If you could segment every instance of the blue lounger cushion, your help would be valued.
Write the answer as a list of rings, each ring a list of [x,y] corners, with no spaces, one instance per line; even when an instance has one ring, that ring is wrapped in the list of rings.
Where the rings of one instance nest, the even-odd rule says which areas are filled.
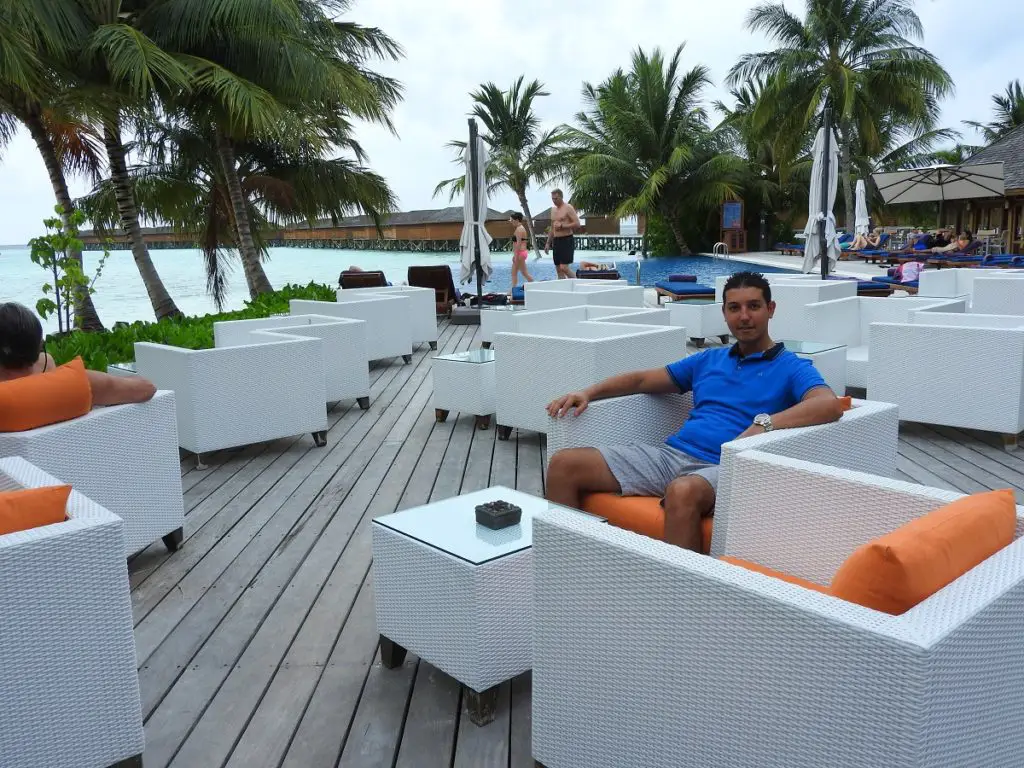
[[[515,300],[525,300],[525,290],[524,286],[517,286],[512,289],[512,298],[515,302]]]
[[[673,282],[696,283],[697,279],[695,275],[679,274],[670,274],[668,277],[666,282]]]
[[[689,295],[714,295],[716,291],[714,287],[691,283],[664,281],[655,282],[655,287],[672,294],[684,296]]]

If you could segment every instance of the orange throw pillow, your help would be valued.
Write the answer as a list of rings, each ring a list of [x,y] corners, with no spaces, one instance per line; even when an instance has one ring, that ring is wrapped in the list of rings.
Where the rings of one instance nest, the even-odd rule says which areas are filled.
[[[830,586],[830,593],[836,597],[894,615],[902,614],[944,587],[1013,541],[1016,521],[1016,508],[1013,491],[998,490],[965,497],[933,511],[901,527],[858,548],[837,571]]]
[[[4,492],[0,492],[0,535],[12,533],[52,524],[66,520],[66,506],[71,490],[71,485],[63,485]]]
[[[852,396],[842,396],[837,398],[840,402],[843,408],[844,412],[852,409]]]
[[[82,359],[76,358],[66,364],[41,374],[0,382],[0,432],[13,432],[29,430],[83,416],[92,409],[92,393]]]

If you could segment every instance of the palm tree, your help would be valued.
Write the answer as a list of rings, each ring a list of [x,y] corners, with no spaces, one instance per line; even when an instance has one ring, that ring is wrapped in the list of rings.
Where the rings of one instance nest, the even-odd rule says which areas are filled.
[[[276,141],[292,149],[308,146],[321,153],[344,143],[337,140],[347,129],[349,115],[391,126],[389,112],[400,96],[398,83],[366,69],[365,62],[373,58],[398,58],[401,48],[378,29],[333,20],[327,13],[339,14],[349,10],[349,0],[333,0],[325,6],[314,0],[292,0],[254,5],[248,0],[226,0],[217,4],[196,0],[140,0],[131,22],[192,69],[192,90],[167,101],[168,113],[194,123],[205,119],[214,129],[213,135],[231,205],[236,238],[251,295],[272,290],[264,271],[239,172],[239,148],[246,143]]]
[[[810,127],[816,127],[825,104],[832,106],[840,143],[840,165],[848,226],[854,217],[852,159],[855,151],[872,158],[882,151],[882,139],[876,126],[887,117],[912,137],[933,129],[939,113],[939,100],[953,89],[951,78],[932,54],[910,41],[922,37],[921,23],[909,0],[806,0],[805,18],[801,21],[781,4],[769,3],[754,8],[748,16],[747,27],[772,37],[776,50],[744,55],[730,71],[727,82],[733,87],[753,78],[765,78],[768,98],[762,99],[756,118],[767,122],[779,103],[786,105],[782,120],[784,132],[801,134]]]
[[[469,95],[474,103],[471,113],[481,121],[484,130],[482,136],[489,149],[489,162],[485,171],[489,193],[508,188],[516,195],[523,212],[528,235],[539,257],[539,250],[533,226],[533,221],[526,194],[531,183],[543,186],[551,182],[563,172],[569,159],[567,132],[563,126],[541,133],[539,120],[533,109],[535,99],[549,95],[538,80],[525,84],[521,75],[508,90],[502,90],[490,81]],[[434,190],[435,197],[447,188],[450,200],[464,191],[465,174],[440,182]],[[451,141],[448,146],[458,151],[456,163],[463,165],[467,141]]]
[[[95,147],[81,127],[65,115],[59,116],[53,108],[55,97],[59,96],[51,61],[64,58],[74,46],[78,37],[88,32],[86,20],[70,0],[55,0],[52,4],[9,2],[0,7],[0,38],[3,42],[3,55],[0,59],[0,143],[6,144],[12,138],[18,121],[27,128],[43,159],[61,214],[65,230],[70,228],[73,208],[65,176],[67,172],[82,172],[94,176],[98,173],[99,163]],[[86,330],[103,329],[88,290],[76,290],[75,295],[75,325]],[[82,264],[82,252],[73,249],[67,256]]]
[[[576,116],[578,127],[568,129],[569,139],[578,151],[569,173],[575,201],[586,210],[610,211],[620,217],[640,215],[665,219],[682,254],[690,253],[682,227],[683,216],[701,218],[722,201],[736,198],[744,175],[744,161],[730,151],[726,133],[710,130],[701,100],[704,88],[710,84],[707,67],[698,66],[684,73],[680,71],[681,44],[667,61],[659,48],[649,55],[640,48],[634,53],[630,72],[618,70],[597,87],[584,83],[583,96],[587,109]]]
[[[981,132],[987,144],[993,143],[1011,131],[1024,125],[1024,88],[1018,78],[1008,84],[1003,94],[992,95],[993,109],[995,121],[985,124],[973,121],[964,121],[965,124]]]
[[[213,134],[216,130],[208,124],[177,123],[154,123],[140,136],[139,151],[143,161],[131,171],[134,195],[145,218],[168,223],[177,232],[192,238],[204,253],[208,289],[220,309],[223,305],[226,273],[230,268],[224,248],[239,246],[234,207]],[[328,159],[309,152],[291,153],[278,144],[238,145],[238,172],[248,220],[255,224],[251,234],[259,253],[267,248],[262,234],[270,229],[300,222],[311,225],[322,216],[336,219],[360,209],[377,220],[395,208],[394,197],[383,178],[360,165],[366,156],[359,144],[351,139],[347,145],[355,159]],[[108,179],[79,203],[103,229],[116,222],[117,205]]]

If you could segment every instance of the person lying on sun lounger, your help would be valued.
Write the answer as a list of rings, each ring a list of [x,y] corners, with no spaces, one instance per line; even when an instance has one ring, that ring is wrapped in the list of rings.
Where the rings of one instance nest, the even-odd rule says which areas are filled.
[[[10,302],[0,305],[0,382],[44,373],[57,367],[53,358],[45,352],[42,325],[34,313],[23,305]],[[101,372],[87,369],[86,373],[91,388],[93,405],[113,405],[148,401],[155,395],[156,389],[153,384],[142,376],[114,376]]]
[[[858,234],[852,242],[848,250],[852,251],[867,250],[877,248],[880,243],[880,236],[876,231],[871,231],[867,236]]]
[[[972,241],[972,234],[969,230],[965,230],[957,239],[944,246],[930,248],[932,253],[945,253],[962,251],[968,247]]]

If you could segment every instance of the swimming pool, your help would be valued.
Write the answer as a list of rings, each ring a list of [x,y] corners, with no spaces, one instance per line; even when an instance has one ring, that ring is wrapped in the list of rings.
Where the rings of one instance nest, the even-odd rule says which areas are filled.
[[[673,274],[686,274],[695,275],[699,284],[714,286],[716,277],[746,270],[768,273],[798,272],[789,269],[761,265],[736,259],[718,259],[707,256],[692,256],[688,257],[660,257],[639,260],[640,268],[640,284],[649,287]],[[622,277],[632,284],[637,284],[636,258],[617,255],[585,254],[586,260],[605,263],[614,261]],[[511,265],[503,259],[496,259],[493,263],[492,279],[485,284],[485,291],[496,292],[508,292],[511,279]],[[528,269],[536,280],[552,280],[557,278],[553,264],[548,258],[536,262],[531,258]],[[464,290],[475,293],[474,286],[465,286]],[[458,278],[458,268],[453,264],[453,272]]]

